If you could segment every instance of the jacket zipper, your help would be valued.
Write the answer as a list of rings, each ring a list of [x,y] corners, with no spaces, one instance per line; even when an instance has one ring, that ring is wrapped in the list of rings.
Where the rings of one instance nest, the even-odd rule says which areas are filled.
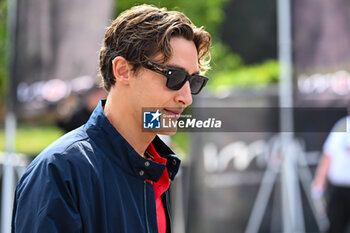
[[[172,228],[171,217],[169,207],[170,200],[169,199],[169,194],[168,190],[163,194],[165,197],[165,203],[163,202],[164,207],[166,210],[167,215],[166,218],[168,222],[167,231],[165,232],[170,233],[171,233],[171,226]]]
[[[147,192],[146,185],[147,185],[146,182],[148,181],[144,181],[144,203],[145,213],[145,217],[147,233],[150,233],[148,219],[147,203],[147,197],[146,190]]]

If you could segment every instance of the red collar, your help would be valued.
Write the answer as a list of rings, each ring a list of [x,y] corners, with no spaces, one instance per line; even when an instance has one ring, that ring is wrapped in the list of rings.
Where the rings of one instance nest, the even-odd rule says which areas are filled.
[[[157,182],[153,182],[154,189],[155,195],[156,198],[161,196],[169,187],[170,183],[167,168],[165,168],[165,169],[159,180]],[[146,152],[146,156],[148,156],[150,160],[152,160],[158,163],[160,163],[166,165],[167,161],[167,160],[159,155],[155,149],[152,143],[151,143],[147,149]]]
[[[164,206],[162,201],[161,196],[169,187],[170,183],[167,168],[165,168],[165,169],[159,180],[156,182],[151,182],[153,185],[155,195],[156,207],[158,230],[159,233],[165,233],[167,228],[166,217]],[[154,147],[152,143],[151,143],[147,149],[145,155],[150,158],[149,159],[162,164],[166,165],[167,161],[167,160],[161,157],[157,152]]]

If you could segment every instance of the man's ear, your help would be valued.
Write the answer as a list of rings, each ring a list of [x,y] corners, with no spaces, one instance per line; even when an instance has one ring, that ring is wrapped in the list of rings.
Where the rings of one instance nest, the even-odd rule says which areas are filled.
[[[113,69],[113,73],[117,82],[127,84],[129,83],[129,77],[132,67],[128,61],[123,57],[121,56],[117,56],[119,57],[115,57],[112,62]]]

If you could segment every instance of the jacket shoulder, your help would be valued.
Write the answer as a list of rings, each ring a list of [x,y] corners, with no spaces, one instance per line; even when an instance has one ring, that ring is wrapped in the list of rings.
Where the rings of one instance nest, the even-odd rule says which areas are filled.
[[[31,163],[27,168],[20,180],[19,185],[29,179],[38,178],[44,175],[49,175],[50,170],[55,169],[62,177],[68,179],[73,173],[87,171],[94,169],[101,163],[104,158],[103,154],[95,144],[91,138],[87,135],[84,129],[81,127],[62,136],[42,151]]]

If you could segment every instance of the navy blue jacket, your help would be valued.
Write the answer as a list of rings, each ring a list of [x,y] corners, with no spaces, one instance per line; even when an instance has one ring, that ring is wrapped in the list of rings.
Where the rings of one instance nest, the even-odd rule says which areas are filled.
[[[146,159],[140,156],[117,131],[106,118],[102,106],[103,102],[100,102],[87,123],[83,126],[63,136],[48,147],[30,164],[18,183],[15,195],[12,224],[12,232],[21,233],[33,232],[38,233],[79,233],[158,233],[154,192],[152,184],[144,180],[158,181],[166,166],[172,181],[178,170],[180,161],[168,147],[157,137],[152,142],[158,153],[167,160],[167,166]],[[168,232],[170,232],[169,200],[167,191],[162,197],[167,215]]]

